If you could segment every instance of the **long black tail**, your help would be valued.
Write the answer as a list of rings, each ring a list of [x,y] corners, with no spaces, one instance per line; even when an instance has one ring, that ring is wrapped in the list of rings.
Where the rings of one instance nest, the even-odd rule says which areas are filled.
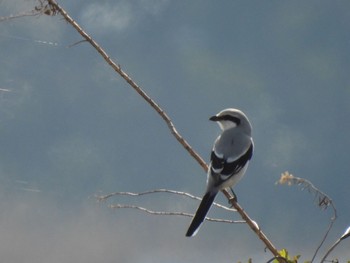
[[[187,231],[186,236],[188,237],[196,235],[200,227],[200,226],[204,220],[214,200],[217,193],[213,193],[209,192],[207,193],[206,193],[202,199],[202,200],[190,225]]]

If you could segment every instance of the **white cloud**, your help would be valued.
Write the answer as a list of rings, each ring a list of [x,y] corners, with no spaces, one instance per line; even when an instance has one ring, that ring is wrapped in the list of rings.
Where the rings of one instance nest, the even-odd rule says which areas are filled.
[[[112,30],[123,31],[138,23],[141,20],[148,16],[154,16],[159,14],[166,7],[170,0],[140,0],[131,2],[127,1],[121,1],[110,3],[92,3],[88,5],[82,9],[81,19],[83,26],[87,27],[90,30]]]
[[[294,130],[289,127],[281,126],[273,132],[270,136],[271,140],[268,146],[270,149],[266,149],[265,162],[269,165],[281,167],[289,167],[297,157],[307,146],[307,141],[305,137],[300,131]]]
[[[112,5],[108,3],[93,3],[86,6],[83,10],[81,15],[82,25],[88,29],[97,30],[103,29],[104,30],[116,30],[121,31],[126,29],[131,24],[133,17],[130,5],[126,2],[120,2]]]

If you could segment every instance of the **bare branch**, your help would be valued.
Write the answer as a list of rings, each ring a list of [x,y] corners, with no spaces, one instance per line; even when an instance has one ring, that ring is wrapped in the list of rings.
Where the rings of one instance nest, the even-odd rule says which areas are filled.
[[[267,248],[271,251],[271,250],[275,249],[273,245],[261,230],[257,223],[250,218],[246,213],[238,204],[231,195],[229,191],[224,190],[223,192],[235,209],[230,208],[219,204],[214,202],[214,206],[230,211],[235,211],[239,212],[243,220],[244,221],[231,221],[234,222],[244,222],[248,224],[251,228],[265,244]],[[135,196],[139,196],[156,193],[168,193],[180,195],[188,197],[197,200],[201,200],[201,198],[192,195],[188,193],[179,191],[164,189],[158,189],[154,190],[138,193],[128,192],[117,192],[102,196],[97,197],[99,201],[104,201],[113,196],[120,195]],[[135,208],[144,211],[148,209],[143,208],[139,208],[136,206],[127,206],[127,208]],[[125,206],[118,204],[113,206],[113,208],[122,208],[118,206]],[[154,212],[151,214],[162,214],[167,212]],[[222,219],[217,219],[208,221],[212,221],[221,222],[217,220],[224,220]],[[281,258],[278,254],[275,259],[279,260]],[[191,215],[186,213],[179,213],[182,215]],[[170,214],[175,212],[169,212],[169,216]],[[177,214],[171,214],[174,215],[179,215]],[[208,220],[208,218],[205,219]],[[230,220],[227,221],[230,222]]]
[[[208,167],[204,160],[192,148],[184,138],[180,135],[169,117],[161,107],[153,100],[123,71],[119,65],[112,60],[104,50],[100,47],[98,43],[89,36],[80,26],[77,22],[73,20],[63,8],[54,0],[39,0],[41,6],[45,11],[44,13],[48,15],[55,15],[59,12],[67,22],[74,27],[77,31],[86,41],[90,43],[109,65],[132,87],[161,117],[166,123],[171,133],[185,149],[198,163],[207,172]],[[265,244],[274,256],[276,256],[278,261],[283,262],[279,258],[280,256],[277,249],[272,244],[266,237],[258,227],[256,223],[252,220],[249,217],[245,212],[226,190],[222,191],[229,200],[232,205],[251,228]]]
[[[17,18],[29,16],[36,16],[41,14],[41,12],[34,10],[30,10],[32,11],[28,11],[22,12],[8,16],[4,17],[0,17],[0,22],[6,21]]]
[[[321,259],[320,263],[321,263],[325,262],[328,256],[334,249],[342,240],[340,239],[338,239],[328,250],[324,257]]]
[[[132,192],[117,192],[101,196],[97,196],[98,201],[105,201],[111,197],[116,196],[132,196],[137,197],[150,194],[159,193],[168,193],[188,197],[195,200],[202,200],[198,197],[185,192],[166,189],[156,189],[152,190],[138,193]],[[155,211],[142,207],[133,205],[117,204],[113,204],[108,206],[113,209],[120,208],[128,208],[137,209],[153,215],[169,215],[184,216],[193,217],[194,215],[189,213],[177,212],[173,212]],[[233,220],[219,219],[207,217],[206,218],[207,221],[217,222],[230,223],[247,223],[242,220]],[[213,205],[219,208],[230,211],[236,211],[236,210],[220,204],[214,202]]]
[[[96,41],[91,38],[80,26],[77,22],[73,20],[63,8],[58,5],[56,1],[52,0],[47,0],[49,5],[52,9],[52,13],[55,14],[58,12],[63,16],[66,21],[74,27],[83,38],[93,46],[96,50],[113,69],[134,89],[153,109],[157,112],[166,123],[171,132],[177,140],[187,151],[201,166],[206,172],[208,168],[204,160],[196,153],[185,139],[179,134],[174,125],[169,117],[165,112],[155,101],[150,98],[146,92],[142,90],[140,86],[135,82],[122,70],[120,65],[114,62],[109,56]]]
[[[71,47],[75,46],[84,42],[86,42],[86,40],[81,40],[79,41],[69,45],[68,47],[70,48]]]
[[[44,14],[47,15],[56,15],[57,13],[57,11],[54,6],[51,5],[48,1],[44,0],[38,0],[39,3],[33,10],[21,12],[19,13],[4,17],[0,17],[0,22],[22,17],[31,16],[35,16]]]
[[[348,227],[343,234],[340,239],[343,240],[349,237],[350,235],[350,227]]]
[[[50,1],[44,0],[38,0],[39,4],[35,7],[35,10],[43,14],[50,15],[48,16],[53,16],[59,13],[57,8],[56,7],[56,6],[51,4]]]
[[[321,259],[320,263],[321,263],[325,262],[328,256],[335,248],[339,243],[350,236],[350,227],[348,227],[340,238],[329,248],[323,258]]]
[[[107,207],[114,209],[126,208],[133,209],[141,210],[141,211],[154,215],[161,215],[176,216],[180,216],[193,217],[194,215],[189,213],[179,212],[172,212],[156,211],[150,210],[146,208],[140,206],[130,205],[120,204],[116,204],[114,205],[110,205]],[[207,217],[204,219],[211,222],[230,223],[246,223],[245,221],[241,220],[234,220],[220,219]]]
[[[166,189],[154,189],[156,190],[152,190],[138,193],[132,192],[118,192],[112,193],[102,196],[96,196],[99,202],[100,201],[104,201],[113,196],[123,195],[130,196],[140,196],[157,193],[167,193],[185,196],[195,200],[201,200],[201,198],[185,192],[172,190]],[[214,201],[213,205],[219,208],[229,211],[236,211],[235,209],[219,204],[215,202]]]
[[[230,192],[225,189],[222,191],[226,197],[232,205],[246,222],[249,226],[263,242],[265,244],[266,248],[270,250],[271,252],[275,257],[278,262],[283,262],[285,261],[280,258],[282,258],[278,251],[272,243],[262,231],[256,222],[249,217],[249,216],[243,209],[236,201],[236,199],[232,196],[231,196]]]

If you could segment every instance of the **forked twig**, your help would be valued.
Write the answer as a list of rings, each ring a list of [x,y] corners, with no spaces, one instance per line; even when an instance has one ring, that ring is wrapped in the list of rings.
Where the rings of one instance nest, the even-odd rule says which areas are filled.
[[[137,193],[133,192],[116,192],[105,195],[97,196],[98,201],[102,202],[114,196],[132,196],[137,197],[157,193],[168,193],[187,197],[196,200],[202,200],[198,197],[185,192],[173,190],[165,189],[157,189],[153,190]],[[184,216],[193,217],[194,215],[189,213],[179,212],[174,212],[154,211],[140,206],[120,204],[113,204],[108,206],[113,209],[120,208],[130,208],[140,210],[147,213],[155,215],[167,215]],[[247,223],[243,220],[231,220],[221,219],[206,217],[205,220],[213,222],[232,223]],[[213,205],[219,208],[230,211],[237,211],[233,209],[214,202]]]
[[[0,22],[22,17],[31,16],[35,16],[44,14],[49,16],[58,14],[57,13],[57,11],[54,6],[51,5],[48,1],[44,0],[38,0],[38,4],[39,3],[33,10],[21,12],[4,17],[0,17]]]
[[[195,200],[200,200],[202,199],[198,197],[193,195],[186,192],[179,191],[167,189],[157,189],[153,190],[137,193],[133,192],[116,192],[105,195],[96,196],[99,202],[100,201],[105,201],[111,197],[114,196],[119,196],[123,195],[128,196],[140,196],[157,193],[168,193],[183,196],[188,197]],[[213,205],[219,208],[229,211],[236,211],[235,209],[219,204],[215,202],[214,201]]]
[[[180,216],[193,217],[194,215],[190,213],[178,212],[171,212],[159,211],[155,211],[139,206],[133,205],[117,204],[114,204],[107,206],[113,209],[128,208],[132,209],[136,209],[153,215],[161,215],[176,216]],[[206,217],[205,220],[212,222],[229,223],[233,224],[234,223],[246,223],[245,221],[241,220],[231,220],[214,218]]]
[[[36,16],[41,14],[42,13],[36,10],[30,10],[32,11],[19,12],[21,13],[14,14],[4,17],[0,17],[0,22],[6,21],[17,18],[21,17],[30,16]]]

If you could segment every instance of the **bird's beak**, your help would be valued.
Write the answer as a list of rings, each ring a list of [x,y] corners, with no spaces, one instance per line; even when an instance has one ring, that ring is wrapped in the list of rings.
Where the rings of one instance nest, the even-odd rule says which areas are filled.
[[[216,116],[216,115],[211,117],[208,119],[211,121],[219,121],[219,117]]]

